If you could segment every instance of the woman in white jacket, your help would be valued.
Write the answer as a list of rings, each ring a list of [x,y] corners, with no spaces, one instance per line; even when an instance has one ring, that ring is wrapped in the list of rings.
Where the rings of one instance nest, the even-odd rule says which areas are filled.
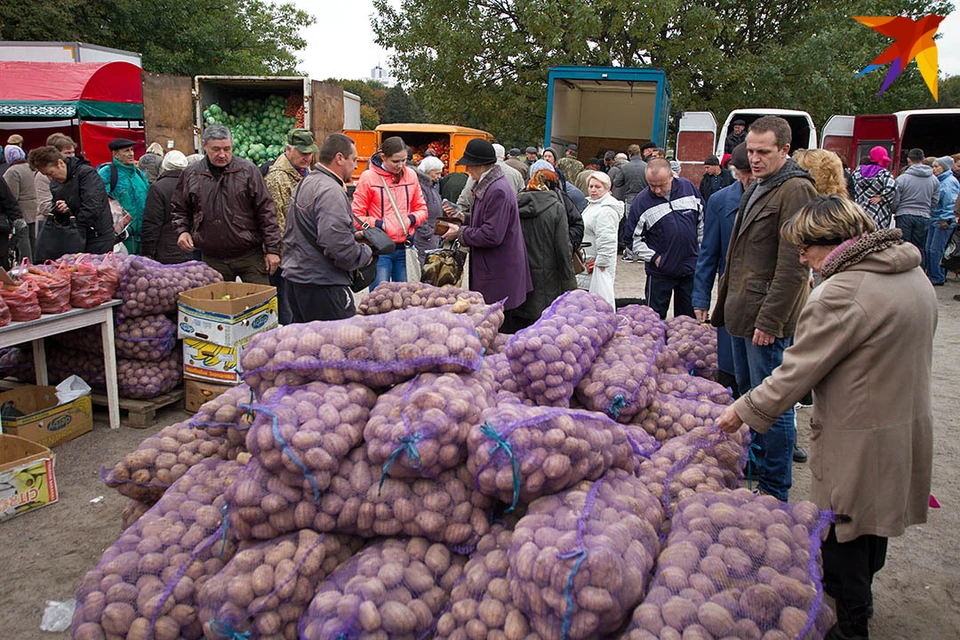
[[[615,307],[614,285],[616,272],[619,222],[624,213],[624,203],[612,196],[610,178],[602,172],[594,172],[587,181],[588,191],[587,205],[582,214],[584,229],[583,241],[587,267],[586,271],[578,276],[578,287],[603,297],[610,305]]]

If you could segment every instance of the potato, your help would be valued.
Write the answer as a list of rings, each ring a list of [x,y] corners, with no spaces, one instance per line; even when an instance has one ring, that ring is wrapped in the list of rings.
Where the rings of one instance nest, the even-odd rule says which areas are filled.
[[[448,599],[443,585],[452,585],[461,576],[466,557],[454,555],[441,572],[434,572],[425,562],[428,556],[436,556],[438,546],[422,538],[386,539],[373,542],[336,569],[317,587],[315,596],[299,621],[300,638],[306,640],[363,634],[357,637],[411,639],[420,637],[431,628]],[[379,576],[390,576],[389,582],[400,579],[393,588],[387,589]]]
[[[666,328],[658,313],[648,306],[644,305],[628,305],[617,310],[618,322],[618,333],[649,339],[655,343],[664,343],[666,339]]]
[[[661,345],[649,339],[632,336],[616,336],[601,348],[597,357],[584,377],[576,386],[576,396],[587,409],[605,413],[615,420],[625,423],[651,403],[657,389],[656,368],[656,354]]]
[[[520,331],[508,342],[505,353],[517,383],[524,396],[538,405],[568,407],[576,386],[584,377],[601,349],[613,336],[617,327],[617,318],[611,307],[599,297],[581,290],[574,290],[559,296],[532,326]]]
[[[713,381],[683,373],[677,374],[660,373],[657,377],[657,385],[659,393],[677,398],[692,399],[722,405],[731,405],[733,400],[731,390]]]
[[[459,465],[467,455],[465,444],[469,428],[480,422],[483,411],[496,405],[493,379],[487,370],[474,374],[420,374],[410,382],[398,385],[377,399],[362,434],[371,463],[389,466],[388,473],[393,477],[435,477],[443,471]]]
[[[227,634],[259,633],[259,637],[276,636],[281,628],[291,624],[295,625],[312,598],[316,587],[335,568],[352,556],[361,546],[360,539],[336,534],[321,534],[306,529],[249,547],[239,553],[216,575],[212,577],[200,588],[197,598],[200,620],[208,637]],[[242,597],[244,591],[257,597]]]
[[[664,350],[664,360],[673,360],[673,366],[660,367],[664,373],[686,373],[705,378],[712,378],[717,370],[717,333],[714,327],[686,316],[677,316],[665,322],[667,337],[667,344]]]
[[[222,513],[224,488],[237,477],[242,467],[235,462],[210,459],[197,464],[171,486],[159,501],[121,534],[120,538],[105,551],[98,566],[82,579],[76,593],[77,607],[74,617],[74,628],[86,625],[84,633],[96,638],[98,629],[107,637],[145,637],[144,632],[156,638],[199,637],[199,620],[195,600],[198,587],[220,571],[236,550],[236,539],[229,530],[224,538]],[[216,515],[207,517],[208,510]]]
[[[798,543],[788,533],[786,542],[777,536],[784,534],[774,524],[765,528],[774,535],[752,528],[775,513],[786,530],[790,526],[805,526],[797,520],[812,524],[801,543],[809,547],[807,557],[818,550],[824,524],[819,516],[811,516],[809,503],[786,504],[768,500],[745,489],[732,491],[699,493],[681,501],[673,522],[667,546],[660,555],[648,598],[635,613],[624,637],[633,640],[642,637],[641,632],[650,632],[666,638],[664,629],[655,629],[660,619],[684,638],[712,637],[717,638],[736,637],[753,639],[781,637],[798,638],[813,628],[815,637],[822,637],[832,623],[831,612],[824,606],[815,586],[820,577],[819,571],[811,575],[806,564],[788,566],[793,560],[789,545]],[[804,582],[784,575],[788,569],[802,571]],[[769,548],[757,544],[757,538],[765,535]],[[770,566],[766,553],[769,549],[776,566]],[[711,543],[691,540],[707,535]],[[748,551],[753,546],[760,546],[761,553]],[[686,581],[678,580],[678,576],[690,576]]]
[[[476,480],[477,489],[485,495],[498,498],[513,507],[521,503],[527,504],[543,495],[555,493],[586,479],[595,480],[612,467],[630,470],[634,468],[633,447],[622,426],[602,414],[580,410],[553,408],[531,408],[521,405],[504,405],[483,412],[480,421],[470,429],[467,438],[467,468]]]
[[[388,387],[413,378],[416,374],[431,371],[468,373],[481,369],[482,348],[475,325],[470,318],[443,310],[413,308],[372,316],[361,316],[339,321],[290,325],[254,335],[243,352],[243,379],[261,394],[271,387],[298,386],[313,381],[340,384],[356,382],[375,388]]]
[[[663,443],[700,427],[713,426],[725,408],[723,405],[706,402],[696,399],[687,399],[657,392],[649,406],[634,416],[630,422],[640,427],[659,442]]]
[[[176,349],[168,356],[157,362],[144,362],[121,358],[117,359],[117,379],[120,397],[138,399],[149,398],[169,392],[179,384],[182,378],[182,352]],[[106,385],[102,357],[74,350],[59,349],[48,354],[47,362],[51,381],[61,381],[74,374],[81,375],[95,390],[104,391]]]
[[[511,540],[508,555],[510,569],[508,580],[513,601],[539,635],[551,638],[563,637],[564,621],[569,620],[566,638],[592,638],[611,633],[620,627],[640,601],[646,589],[646,581],[660,547],[656,532],[664,515],[655,499],[639,480],[627,471],[613,469],[594,483],[584,481],[565,491],[538,499],[529,506],[527,513],[517,524]],[[560,536],[542,536],[545,529],[555,530]],[[573,609],[568,609],[568,597],[573,603]]]
[[[179,294],[184,291],[222,281],[222,276],[203,262],[193,261],[178,264],[164,265],[142,256],[127,256],[118,260],[119,264],[119,287],[117,291],[122,302],[117,311],[117,317],[121,320],[129,318],[176,312]],[[102,265],[103,259],[97,260],[95,256],[91,256],[91,262]]]
[[[177,345],[177,327],[173,320],[162,314],[156,314],[140,317],[130,318],[117,322],[115,330],[116,357],[123,359],[154,362],[166,359]],[[53,340],[62,347],[81,351],[102,357],[103,350],[99,326],[90,326],[55,336]]]

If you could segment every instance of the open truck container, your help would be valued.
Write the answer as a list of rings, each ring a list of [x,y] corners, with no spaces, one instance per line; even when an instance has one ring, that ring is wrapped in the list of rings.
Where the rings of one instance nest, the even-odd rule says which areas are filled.
[[[743,120],[747,128],[753,122],[763,116],[772,115],[784,118],[790,126],[792,135],[790,150],[817,148],[817,131],[811,116],[806,111],[767,108],[751,108],[749,109],[736,109],[730,112],[719,131],[716,130],[716,119],[711,111],[695,111],[683,112],[678,125],[676,149],[676,158],[681,164],[681,176],[689,179],[698,185],[703,174],[704,160],[710,155],[716,155],[718,159],[724,157],[726,136],[733,130],[733,120]]]
[[[654,68],[633,68],[558,66],[549,69],[545,138],[545,144],[555,146],[561,155],[569,144],[578,144],[578,158],[601,157],[606,150],[625,151],[628,145],[635,143],[641,145],[651,141],[662,147],[666,143],[671,94],[665,71]]]
[[[869,155],[870,149],[876,146],[884,147],[892,160],[890,170],[896,176],[906,167],[906,153],[913,148],[921,148],[926,156],[938,157],[954,153],[960,146],[960,109],[922,109],[896,112],[892,114],[838,115],[832,116],[823,129],[822,142],[823,148],[835,151],[852,169],[859,165],[861,157]]]
[[[414,151],[414,160],[418,162],[428,148],[432,148],[445,165],[444,174],[456,171],[464,171],[463,167],[458,167],[455,163],[462,156],[469,141],[476,138],[482,138],[493,142],[494,138],[487,132],[477,129],[452,125],[420,123],[396,123],[379,125],[375,130],[348,130],[342,131],[356,142],[358,154],[357,166],[351,180],[355,182],[367,167],[370,159],[376,153],[384,139],[394,136],[400,136]]]

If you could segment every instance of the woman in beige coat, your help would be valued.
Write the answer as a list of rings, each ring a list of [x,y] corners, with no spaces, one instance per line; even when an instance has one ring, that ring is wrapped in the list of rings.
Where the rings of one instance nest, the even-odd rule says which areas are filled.
[[[920,266],[920,252],[895,229],[875,231],[874,221],[854,202],[837,196],[819,196],[782,228],[783,238],[799,247],[800,259],[823,278],[800,315],[794,345],[785,351],[781,367],[725,411],[718,426],[731,433],[744,423],[761,433],[811,388],[814,396],[810,459],[812,476],[811,498],[820,508],[834,511],[836,519],[823,546],[824,589],[837,600],[838,623],[827,636],[828,640],[868,639],[868,619],[872,612],[872,576],[884,565],[888,537],[901,535],[907,526],[926,522],[932,469],[931,369],[933,338],[937,322],[937,299]]]

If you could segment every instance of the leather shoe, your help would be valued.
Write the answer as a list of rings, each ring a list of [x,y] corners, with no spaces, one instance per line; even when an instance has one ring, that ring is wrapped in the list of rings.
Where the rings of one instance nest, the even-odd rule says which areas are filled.
[[[808,455],[806,451],[801,446],[795,445],[793,453],[793,461],[797,463],[806,463],[808,460]]]

